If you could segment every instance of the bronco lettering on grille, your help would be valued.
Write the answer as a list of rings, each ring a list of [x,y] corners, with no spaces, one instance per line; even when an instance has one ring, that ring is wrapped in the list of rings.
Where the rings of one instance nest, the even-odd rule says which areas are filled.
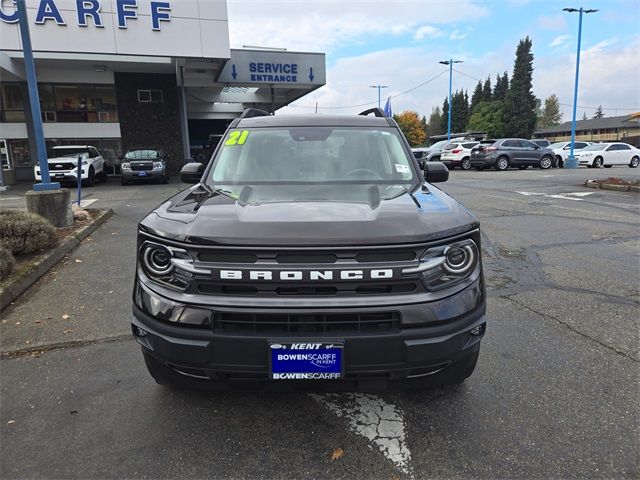
[[[343,280],[373,280],[392,279],[397,276],[393,269],[361,269],[339,270],[284,270],[280,271],[262,270],[252,270],[212,269],[214,279],[227,280],[281,281],[285,282],[294,281],[320,281]]]

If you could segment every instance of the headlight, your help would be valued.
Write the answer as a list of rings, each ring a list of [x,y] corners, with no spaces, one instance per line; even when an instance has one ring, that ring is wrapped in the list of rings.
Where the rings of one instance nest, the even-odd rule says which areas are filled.
[[[156,170],[162,170],[163,168],[163,163],[161,162],[153,162],[153,169]]]
[[[589,157],[593,155],[592,153],[583,153],[578,156],[581,157],[579,156]]]
[[[195,274],[212,274],[209,270],[200,269],[194,266],[194,262],[189,252],[183,249],[167,246],[152,242],[145,241],[140,248],[139,253],[139,261],[141,266],[148,277],[152,280],[165,286],[183,291],[187,289]]]
[[[479,249],[473,240],[469,239],[428,249],[422,257],[418,266],[404,269],[404,274],[420,273],[423,281],[428,290],[437,290],[457,284],[470,277],[476,271],[480,258]]]
[[[121,165],[121,169],[124,170],[129,170],[131,169],[130,164],[131,163],[122,163]]]

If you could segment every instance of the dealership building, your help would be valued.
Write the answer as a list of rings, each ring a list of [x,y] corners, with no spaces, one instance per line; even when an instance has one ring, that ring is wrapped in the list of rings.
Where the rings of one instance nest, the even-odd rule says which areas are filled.
[[[33,47],[44,132],[48,149],[57,145],[92,145],[101,150],[112,172],[117,174],[120,157],[129,149],[144,147],[168,151],[170,170],[177,171],[187,158],[208,156],[229,123],[249,106],[273,112],[325,84],[325,54],[266,49],[230,49],[229,26],[226,0],[26,0],[29,26]],[[32,180],[36,157],[18,18],[12,0],[0,0],[0,152],[6,181]]]

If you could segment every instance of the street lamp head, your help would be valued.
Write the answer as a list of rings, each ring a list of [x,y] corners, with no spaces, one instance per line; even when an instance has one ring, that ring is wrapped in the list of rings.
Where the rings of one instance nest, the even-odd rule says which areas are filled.
[[[449,61],[440,61],[437,63],[445,65],[449,65]]]
[[[570,12],[577,12],[580,10],[573,8],[563,8],[563,11]]]
[[[583,11],[585,13],[594,13],[600,11],[596,9],[588,9]]]

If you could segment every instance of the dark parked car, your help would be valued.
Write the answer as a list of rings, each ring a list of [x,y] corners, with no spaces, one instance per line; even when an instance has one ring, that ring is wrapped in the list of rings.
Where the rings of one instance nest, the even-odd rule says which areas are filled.
[[[169,177],[166,161],[169,157],[160,150],[156,148],[141,148],[127,151],[123,158],[121,165],[121,182],[123,186],[133,181],[153,181],[157,183],[168,183]]]
[[[498,170],[504,170],[514,167],[525,169],[530,166],[547,169],[552,166],[554,155],[553,151],[539,146],[526,139],[508,138],[510,139],[500,139],[489,145],[483,143],[472,149],[470,158],[471,166],[479,170],[492,167]]]
[[[375,390],[421,388],[461,382],[474,371],[485,329],[486,296],[481,257],[481,237],[478,220],[455,200],[430,183],[447,181],[449,172],[441,162],[427,162],[423,173],[397,123],[376,108],[356,116],[276,115],[249,109],[233,122],[208,166],[193,161],[182,168],[182,178],[196,183],[164,202],[139,222],[136,277],[133,292],[132,331],[141,348],[149,372],[159,384],[209,388],[301,389],[322,390]]]

